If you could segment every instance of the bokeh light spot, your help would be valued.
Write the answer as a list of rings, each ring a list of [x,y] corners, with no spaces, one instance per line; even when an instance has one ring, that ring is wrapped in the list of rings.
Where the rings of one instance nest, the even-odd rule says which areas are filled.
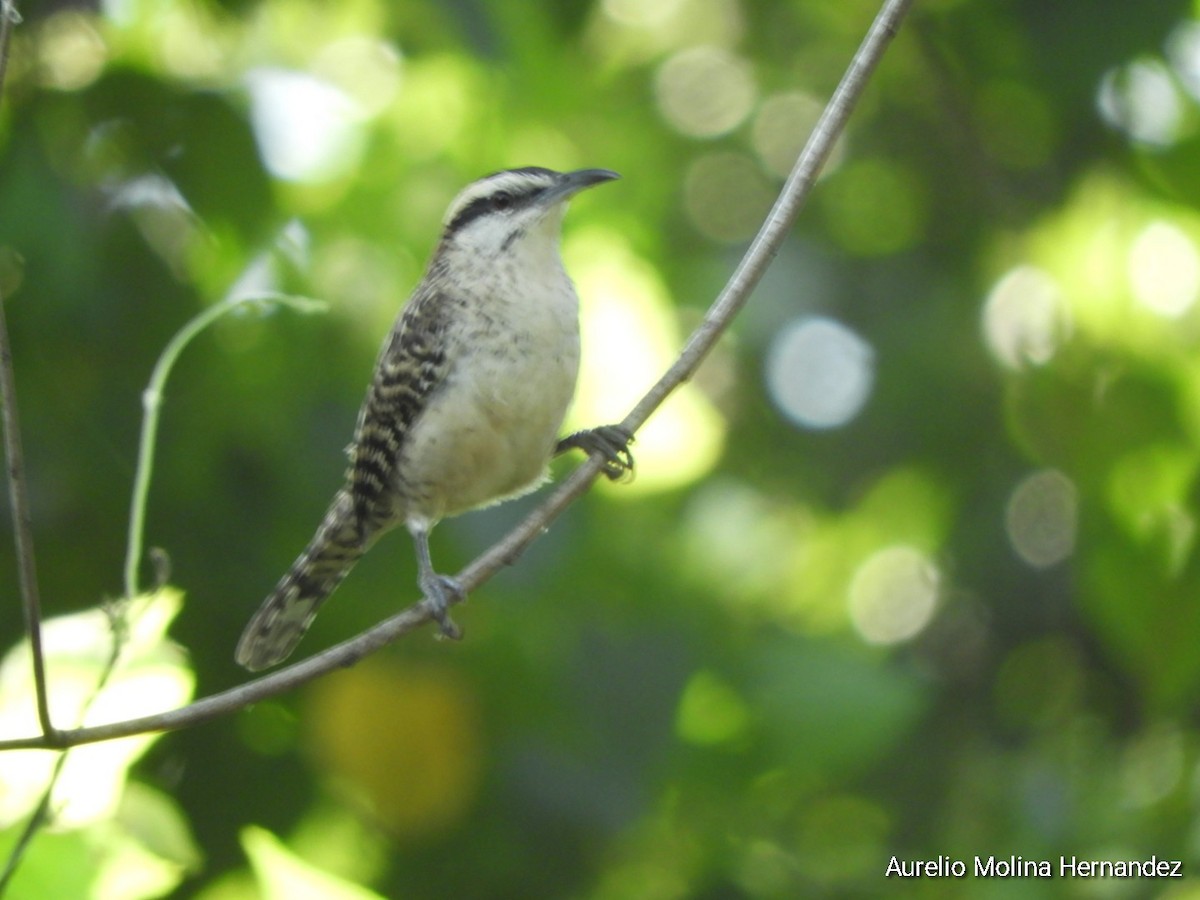
[[[1175,225],[1159,220],[1148,224],[1135,238],[1129,251],[1129,278],[1134,298],[1145,307],[1166,318],[1177,318],[1193,306],[1200,291],[1200,255],[1193,240]]]
[[[1073,553],[1076,537],[1078,513],[1078,490],[1068,477],[1056,470],[1043,470],[1026,477],[1012,493],[1006,509],[1006,527],[1011,544],[1020,558],[1035,568],[1046,568],[1062,561]]]
[[[720,48],[709,46],[699,46],[680,51],[665,61],[658,71],[655,82],[656,97],[660,111],[667,122],[680,133],[694,137],[710,138],[726,133],[739,125],[750,114],[757,92],[749,66],[744,60]]]
[[[464,58],[448,55],[416,56],[405,61],[403,88],[389,118],[393,140],[403,147],[406,156],[414,160],[431,160],[456,147],[477,120],[488,93],[488,87],[480,71]],[[439,205],[445,200],[439,195]]]
[[[676,729],[682,739],[695,744],[710,745],[726,743],[743,735],[749,722],[749,713],[745,703],[735,690],[713,672],[701,671],[693,675],[684,689],[677,714]]]
[[[771,897],[786,896],[795,881],[795,873],[799,866],[795,850],[776,841],[762,838],[755,838],[741,842],[736,870],[733,876],[740,890],[735,896],[754,897]]]
[[[650,66],[683,49],[709,46],[732,48],[742,44],[746,29],[744,4],[736,0],[601,0],[596,5],[599,15],[591,17],[591,25],[586,39],[601,58],[622,68]]]
[[[1156,443],[1141,446],[1123,455],[1111,468],[1108,480],[1107,499],[1114,516],[1144,549],[1156,549],[1172,578],[1178,576],[1193,556],[1198,528],[1191,496],[1196,472],[1195,454],[1190,444]]]
[[[754,148],[764,166],[773,174],[782,178],[789,174],[823,109],[823,103],[812,95],[800,92],[788,92],[769,97],[761,104],[753,122],[752,137]],[[843,139],[839,137],[821,173],[822,177],[835,169],[843,154]]]
[[[1127,805],[1136,808],[1143,808],[1159,802],[1171,795],[1183,777],[1186,755],[1184,737],[1175,725],[1162,724],[1150,728],[1147,732],[1132,740],[1125,749],[1121,765],[1121,784]]]
[[[787,608],[792,601],[787,588],[789,574],[808,557],[805,539],[806,513],[802,509],[774,502],[746,484],[723,478],[713,478],[698,486],[683,513],[681,567],[732,608],[767,600],[773,609]]]
[[[1182,22],[1173,30],[1167,41],[1167,55],[1176,76],[1191,96],[1195,99],[1200,99],[1200,21],[1190,19]]]
[[[712,240],[729,243],[741,243],[753,237],[770,208],[775,196],[758,167],[750,157],[740,153],[722,152],[706,155],[695,161],[689,169],[684,182],[684,205],[691,219],[700,232]]]
[[[295,749],[299,732],[299,720],[292,709],[275,700],[264,700],[242,711],[236,721],[239,735],[249,749],[263,756],[280,756]]]
[[[153,43],[153,50],[165,70],[182,79],[223,79],[234,65],[232,58],[237,51],[236,41],[210,6],[199,4],[162,4],[161,15],[153,30],[153,37],[145,36]],[[125,23],[125,27],[135,27],[131,21]],[[113,5],[105,3],[106,11]]]
[[[890,161],[875,159],[865,159],[846,164],[828,180],[822,197],[831,234],[841,247],[852,253],[867,256],[891,254],[909,248],[923,236],[927,211],[920,176]]]
[[[983,313],[983,330],[986,344],[996,358],[1006,366],[1016,369],[1029,364],[1042,365],[1049,361],[1070,329],[1068,312],[1057,282],[1045,271],[1033,266],[1023,265],[1008,272],[994,285],[985,302]]]
[[[356,105],[343,91],[326,81],[306,73],[272,68],[259,68],[247,75],[251,98],[251,119],[265,165],[276,177],[291,181],[318,182],[329,180],[355,167],[361,151],[362,136],[359,126],[361,114]]]
[[[620,421],[676,357],[681,342],[667,291],[654,269],[634,253],[622,237],[610,229],[594,228],[571,234],[564,244],[564,258],[582,296],[581,327],[584,337],[579,383],[568,421],[568,428],[588,428],[600,423]],[[725,425],[714,407],[694,385],[685,385],[664,404],[639,432],[633,452],[637,462],[637,476],[631,482],[612,485],[613,496],[628,500],[648,492],[681,487],[703,476],[715,465],[723,443]]]
[[[827,318],[817,317],[793,321],[780,332],[769,349],[766,372],[767,387],[772,400],[784,415],[795,424],[812,429],[829,429],[845,425],[861,411],[871,392],[874,381],[874,354],[870,345],[846,326]]]
[[[1098,89],[1096,103],[1101,117],[1112,127],[1123,132],[1134,141],[1157,146],[1168,146],[1178,139],[1183,119],[1183,107],[1178,89],[1170,71],[1163,63],[1157,60],[1139,60],[1117,69],[1110,69],[1102,78]]]
[[[852,623],[863,639],[872,644],[892,644],[910,639],[926,627],[935,611],[940,579],[938,569],[924,554],[909,546],[897,545],[879,550],[862,563],[854,574],[849,590],[849,610]]]
[[[857,873],[869,871],[875,861],[887,858],[888,841],[892,839],[887,812],[876,803],[864,797],[846,793],[818,798],[804,805],[796,826],[796,848],[790,862],[802,873],[803,883],[830,886],[850,884]],[[769,892],[755,893],[750,896],[800,896],[788,888],[790,882],[783,882]],[[825,890],[813,890],[809,896],[847,895],[853,891],[830,890],[827,886]]]
[[[383,41],[359,36],[336,41],[323,48],[313,63],[314,74],[340,89],[353,100],[361,114],[368,116],[377,115],[388,107],[395,98],[401,83],[402,59],[396,47]]]
[[[38,73],[41,81],[48,87],[66,91],[79,90],[91,84],[100,74],[107,60],[108,50],[102,37],[95,27],[91,16],[73,11],[66,11],[55,14],[44,21],[39,29],[38,52]]]
[[[644,0],[603,0],[601,7],[604,14],[615,22],[624,26],[646,28],[657,26],[674,16],[682,4],[682,0],[659,0],[649,3]]]
[[[308,694],[308,745],[323,771],[354,786],[370,804],[375,815],[398,837],[424,836],[452,826],[465,815],[477,790],[482,760],[482,737],[475,694],[470,684],[449,668],[392,663],[373,659],[362,662],[353,669],[337,672],[316,683]]]

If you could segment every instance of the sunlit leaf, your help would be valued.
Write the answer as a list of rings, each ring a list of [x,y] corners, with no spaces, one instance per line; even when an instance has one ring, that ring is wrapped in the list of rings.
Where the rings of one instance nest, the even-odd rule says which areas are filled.
[[[363,887],[343,880],[316,868],[289,850],[277,837],[259,827],[248,827],[242,831],[242,844],[254,870],[264,900],[382,900],[382,896]]]
[[[112,722],[170,709],[188,702],[195,679],[182,650],[166,637],[166,630],[181,608],[182,594],[167,587],[137,598],[125,608],[130,612],[120,630],[118,662],[101,687],[117,638],[110,613],[100,608],[45,620],[42,633],[48,679],[49,704],[53,721],[59,728]],[[53,803],[54,823],[60,827],[78,826],[112,816],[119,803],[128,769],[160,735],[150,733],[71,749],[55,788]],[[57,754],[47,751],[16,751],[5,754],[0,772],[0,821],[9,823],[29,814],[48,784]],[[0,733],[15,735],[37,733],[31,656],[27,643],[11,649],[0,664]]]

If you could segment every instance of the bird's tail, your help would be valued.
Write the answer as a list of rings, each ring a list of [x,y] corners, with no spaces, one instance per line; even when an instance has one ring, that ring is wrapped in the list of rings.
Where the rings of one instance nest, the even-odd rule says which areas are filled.
[[[320,605],[336,588],[365,551],[369,543],[361,528],[349,493],[343,490],[338,492],[311,541],[248,623],[237,646],[235,657],[239,664],[252,671],[264,669],[284,660],[294,649],[310,625]]]

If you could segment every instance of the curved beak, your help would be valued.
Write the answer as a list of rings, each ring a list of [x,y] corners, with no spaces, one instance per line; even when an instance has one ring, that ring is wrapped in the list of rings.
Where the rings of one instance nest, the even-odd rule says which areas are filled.
[[[611,170],[595,168],[578,170],[562,174],[558,183],[547,190],[542,196],[543,203],[551,203],[569,198],[583,190],[602,183],[620,178],[619,174]]]

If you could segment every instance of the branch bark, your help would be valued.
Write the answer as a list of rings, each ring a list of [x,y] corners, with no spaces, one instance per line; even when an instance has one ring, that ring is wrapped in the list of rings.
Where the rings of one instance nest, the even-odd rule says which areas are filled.
[[[633,434],[676,388],[688,380],[743,306],[777,253],[795,219],[810,194],[817,175],[913,0],[886,0],[825,109],[760,230],[727,283],[685,345],[680,357],[620,423]],[[296,687],[338,667],[351,665],[366,655],[429,622],[433,616],[421,601],[370,629],[320,653],[268,675],[171,711],[119,722],[0,742],[0,750],[73,746],[142,733],[170,730],[199,724]],[[575,470],[524,521],[455,576],[468,595],[517,558],[572,503],[585,492],[603,468],[603,460],[593,456]]]

